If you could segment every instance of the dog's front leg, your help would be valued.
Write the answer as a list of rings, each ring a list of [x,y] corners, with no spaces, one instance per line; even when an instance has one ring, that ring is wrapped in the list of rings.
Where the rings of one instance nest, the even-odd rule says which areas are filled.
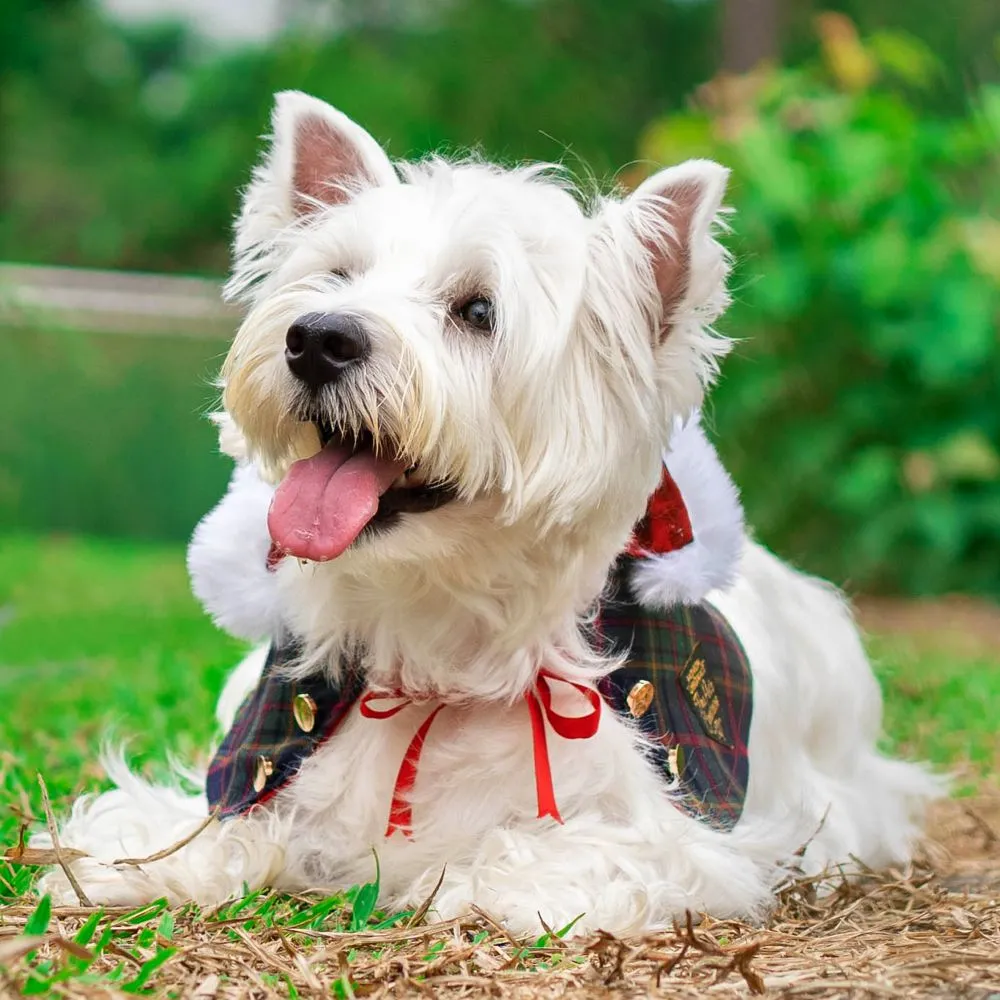
[[[175,788],[150,785],[129,772],[122,762],[109,762],[108,770],[118,787],[96,797],[79,799],[59,831],[61,848],[84,853],[70,863],[80,890],[95,905],[134,906],[165,897],[173,904],[191,900],[209,906],[240,894],[246,884],[252,889],[275,882],[284,858],[284,829],[271,817],[210,824],[204,795],[189,795]],[[77,904],[78,894],[61,868],[55,868],[43,877],[38,888],[59,904]],[[51,847],[51,837],[45,832],[32,839],[32,847]],[[191,837],[190,841],[174,850],[170,849]]]

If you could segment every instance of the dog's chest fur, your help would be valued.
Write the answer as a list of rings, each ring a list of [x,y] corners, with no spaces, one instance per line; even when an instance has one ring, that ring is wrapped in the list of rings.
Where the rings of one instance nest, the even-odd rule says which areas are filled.
[[[559,771],[552,795],[560,799],[567,773],[578,767],[606,769],[603,731],[619,725],[634,736],[641,751],[634,764],[658,775],[663,790],[676,793],[678,806],[720,828],[732,828],[742,813],[749,776],[748,740],[753,705],[750,667],[738,638],[723,617],[708,603],[659,609],[642,606],[631,597],[627,584],[635,559],[625,556],[616,564],[596,622],[594,641],[620,661],[590,692],[596,704],[586,702],[587,692],[552,679],[521,703],[448,703],[447,699],[380,697],[393,703],[390,713],[370,710],[363,680],[349,670],[338,684],[321,675],[301,680],[287,679],[281,670],[295,649],[273,646],[261,682],[245,702],[217,754],[207,781],[209,801],[225,818],[244,814],[278,796],[310,801],[315,807],[352,796],[350,781],[366,786],[362,801],[370,802],[373,756],[401,763],[417,751],[405,792],[406,801],[421,797],[421,784],[436,790],[423,806],[431,810],[440,788],[473,779],[473,802],[497,798],[496,785],[475,790],[475,773],[509,774],[514,796],[496,803],[504,821],[515,819],[534,804],[543,817],[541,793],[522,803],[520,790],[533,790],[541,775]],[[564,739],[550,730],[581,711],[589,708],[596,728],[585,737]],[[314,796],[305,775],[320,766],[325,777]],[[567,759],[563,768],[551,768],[551,748]],[[388,788],[374,800],[394,801],[399,789]],[[438,778],[432,781],[428,754],[437,761]],[[282,790],[304,780],[305,791]],[[537,725],[546,731],[539,752]],[[588,760],[594,744],[598,762]],[[574,811],[587,803],[572,801]],[[529,717],[532,702],[538,719]],[[353,742],[369,746],[360,752]]]

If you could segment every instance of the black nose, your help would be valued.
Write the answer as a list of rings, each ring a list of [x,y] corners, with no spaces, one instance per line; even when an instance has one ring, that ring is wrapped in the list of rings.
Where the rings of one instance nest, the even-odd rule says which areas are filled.
[[[285,356],[288,367],[298,379],[315,389],[336,380],[348,369],[364,360],[370,349],[369,339],[357,319],[342,314],[310,313],[299,317],[287,331]]]

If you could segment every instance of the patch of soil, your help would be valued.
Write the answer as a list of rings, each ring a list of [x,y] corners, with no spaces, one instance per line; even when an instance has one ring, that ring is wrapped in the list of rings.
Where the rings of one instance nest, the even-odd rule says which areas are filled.
[[[932,599],[911,599],[884,597],[857,597],[853,601],[858,621],[865,632],[877,634],[914,637],[923,648],[936,648],[953,653],[958,652],[971,656],[1000,657],[1000,604],[960,595]]]
[[[995,786],[972,798],[954,798],[935,803],[928,817],[926,852],[938,874],[946,885],[959,891],[995,892],[1000,906],[1000,787]]]

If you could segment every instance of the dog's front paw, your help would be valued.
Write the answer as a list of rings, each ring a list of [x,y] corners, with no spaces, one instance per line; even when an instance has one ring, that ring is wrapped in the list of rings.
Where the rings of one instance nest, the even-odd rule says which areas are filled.
[[[446,883],[438,893],[433,906],[435,913],[443,920],[455,919],[465,915],[475,906],[503,925],[516,938],[535,938],[546,932],[546,928],[574,935],[585,935],[602,928],[621,934],[639,931],[648,916],[646,902],[641,891],[605,894],[595,887],[588,888],[569,881],[556,892],[540,893],[530,879],[520,882],[488,882],[476,878]]]

